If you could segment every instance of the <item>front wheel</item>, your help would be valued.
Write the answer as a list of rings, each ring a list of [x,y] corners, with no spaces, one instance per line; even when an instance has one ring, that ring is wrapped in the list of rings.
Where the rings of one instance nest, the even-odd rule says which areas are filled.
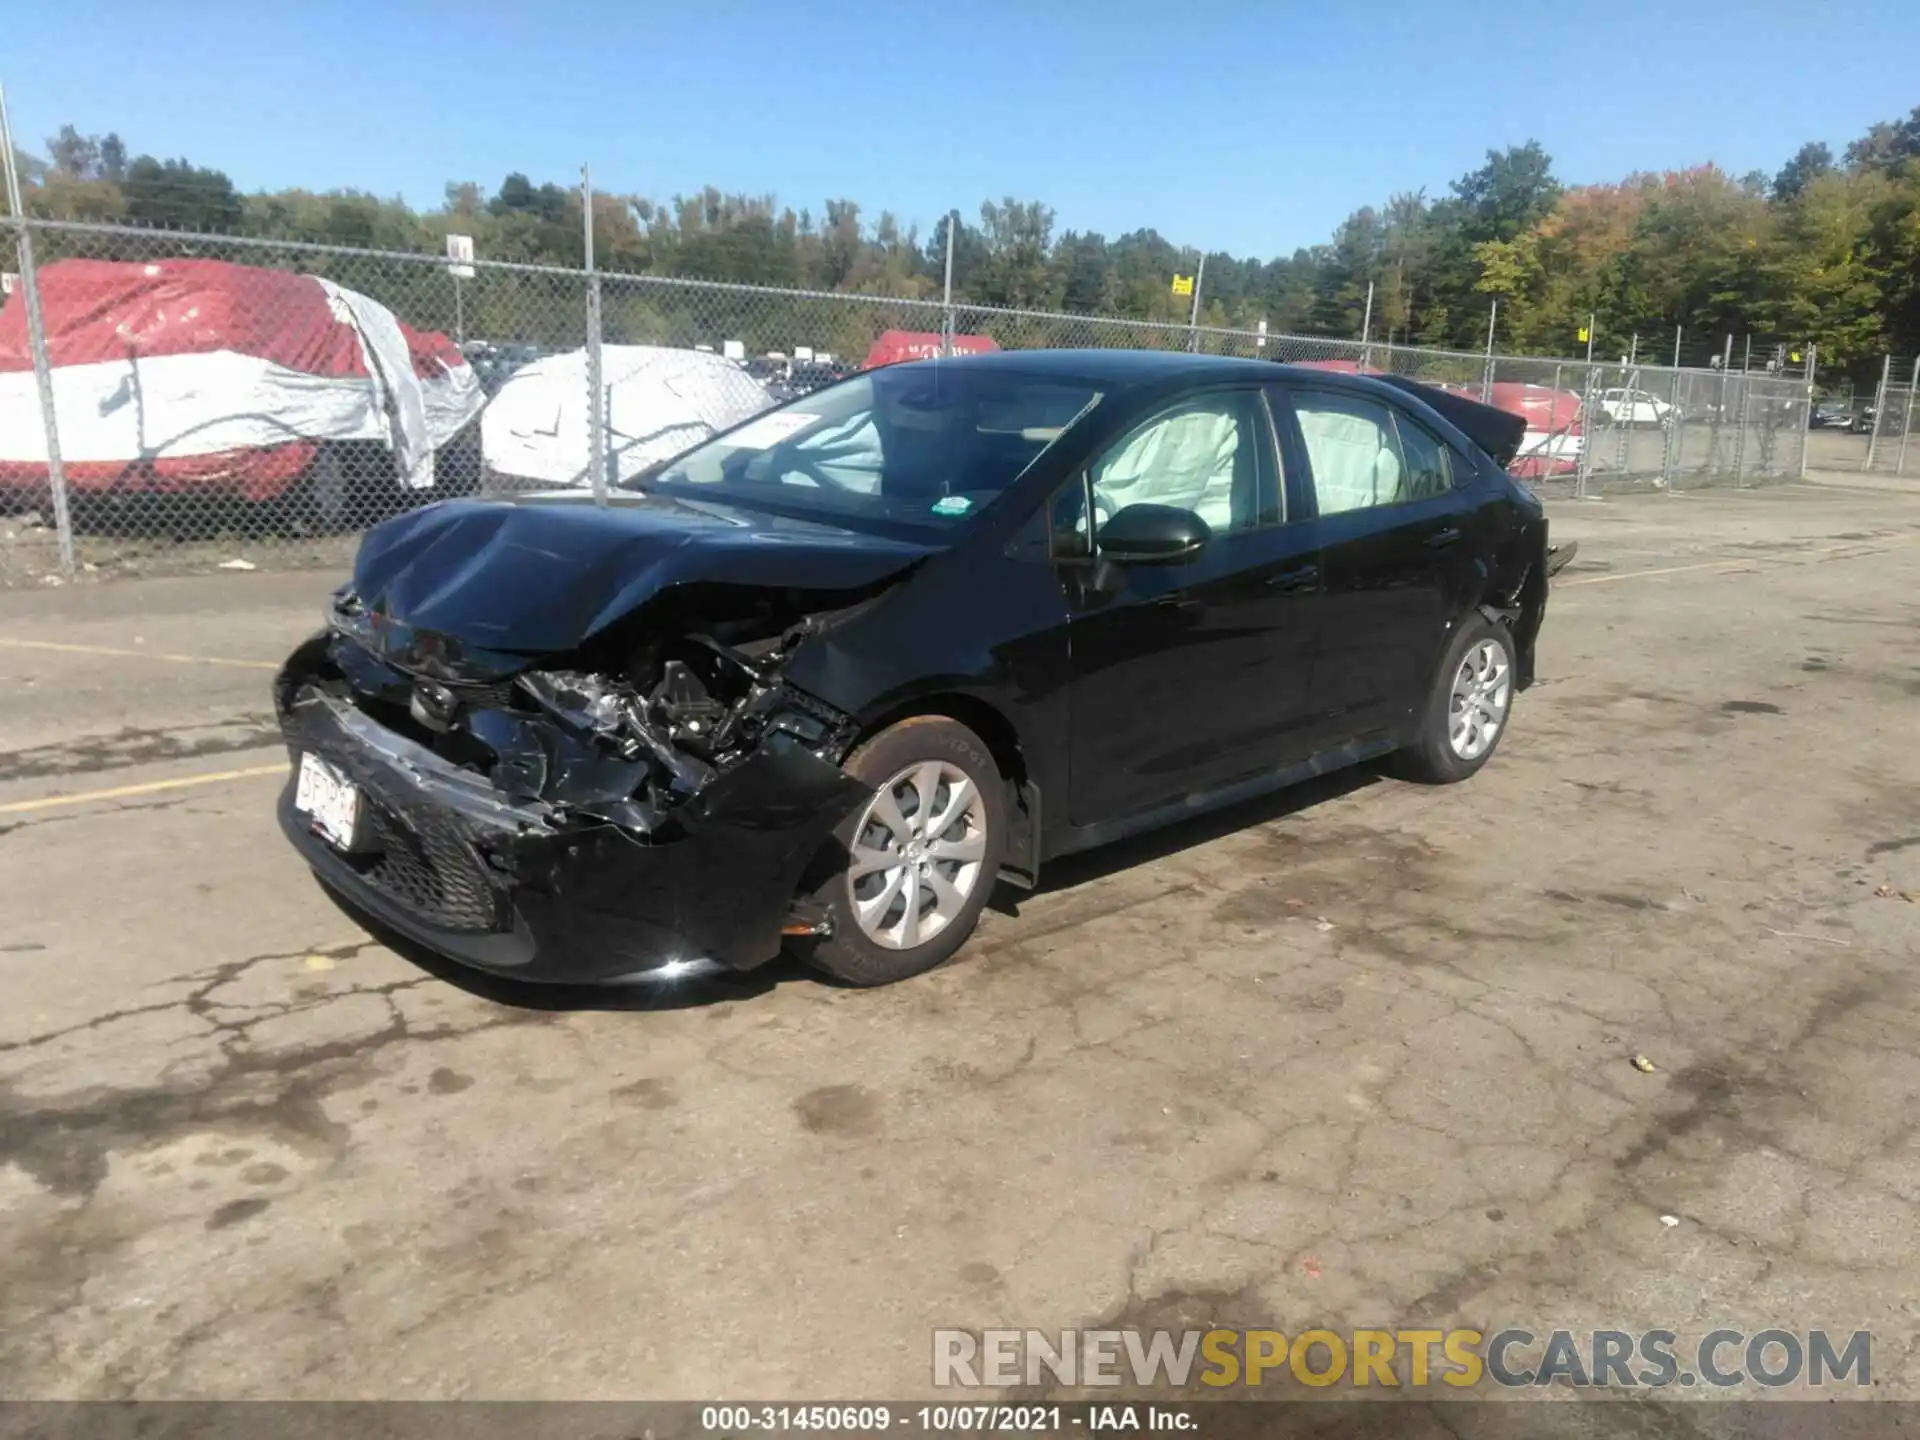
[[[873,796],[839,829],[813,874],[810,899],[829,917],[830,933],[813,942],[809,962],[842,982],[864,986],[891,983],[929,970],[951,957],[970,935],[995,882],[1004,850],[1007,821],[1006,787],[998,767],[984,743],[967,727],[942,716],[921,716],[894,724],[854,750],[842,768],[874,788]]]
[[[1470,777],[1489,760],[1503,733],[1512,708],[1515,666],[1512,636],[1507,628],[1476,613],[1460,626],[1437,672],[1434,683],[1418,717],[1418,730],[1412,743],[1395,757],[1395,768],[1403,777],[1426,783],[1453,783]]]

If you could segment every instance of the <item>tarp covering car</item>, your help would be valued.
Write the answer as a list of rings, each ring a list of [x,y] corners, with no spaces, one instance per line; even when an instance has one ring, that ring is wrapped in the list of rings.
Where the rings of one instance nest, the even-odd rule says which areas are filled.
[[[434,454],[477,415],[485,399],[470,367],[446,337],[413,331],[377,301],[322,278],[201,258],[126,262],[69,259],[45,265],[38,273],[59,440],[68,485],[77,490],[211,490],[258,502],[285,493],[328,442],[372,442],[392,451],[399,483],[420,490],[434,485]],[[15,488],[47,482],[47,449],[21,294],[0,309],[0,484]]]
[[[613,479],[628,479],[771,406],[770,392],[738,363],[710,353],[648,346],[602,345],[601,368]],[[590,485],[588,355],[584,349],[543,357],[517,371],[499,390],[481,418],[484,465],[497,478],[561,487]]]
[[[1495,382],[1490,399],[1495,406],[1526,419],[1527,430],[1517,458],[1508,468],[1519,477],[1540,478],[1571,473],[1577,469],[1584,444],[1582,398],[1576,393],[1547,385],[1513,382]]]
[[[940,357],[948,353],[946,337],[937,332],[912,332],[900,330],[886,330],[876,337],[861,368],[870,369],[892,364]],[[951,341],[951,353],[956,355],[990,353],[1000,348],[991,337],[980,335],[954,335]]]
[[[1527,422],[1524,434],[1516,438],[1510,461],[1503,462],[1513,475],[1523,478],[1542,478],[1570,473],[1577,469],[1584,441],[1581,397],[1573,392],[1542,384],[1496,381],[1483,392],[1482,385],[1447,382],[1423,382],[1395,376],[1350,360],[1295,361],[1296,367],[1375,377],[1395,383],[1417,384],[1503,411]],[[1461,417],[1450,415],[1458,424]]]

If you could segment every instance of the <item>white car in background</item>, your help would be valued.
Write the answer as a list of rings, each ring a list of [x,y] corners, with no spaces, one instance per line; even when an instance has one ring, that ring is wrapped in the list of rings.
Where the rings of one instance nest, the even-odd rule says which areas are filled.
[[[1677,414],[1676,408],[1669,402],[1643,390],[1613,388],[1603,392],[1598,403],[1607,425],[1639,428],[1665,427],[1672,424]]]

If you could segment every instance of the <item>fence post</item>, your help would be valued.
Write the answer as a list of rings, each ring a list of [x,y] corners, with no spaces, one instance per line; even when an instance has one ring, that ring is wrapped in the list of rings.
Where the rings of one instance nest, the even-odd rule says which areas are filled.
[[[1681,364],[1681,350],[1684,327],[1677,324],[1675,338],[1673,368],[1678,371]]]
[[[1810,431],[1815,392],[1817,347],[1809,343],[1805,367],[1805,376],[1808,408],[1807,425],[1802,427],[1800,477],[1804,481],[1809,466],[1810,448],[1808,437]]]
[[[46,445],[49,491],[57,537],[61,573],[71,577],[76,567],[68,494],[58,436],[56,405],[33,254],[32,230],[24,210],[4,92],[0,87],[0,156],[4,157],[6,200],[17,234],[20,281],[24,294],[25,316]]]
[[[1904,476],[1904,462],[1907,449],[1907,438],[1912,426],[1915,390],[1920,387],[1920,357],[1916,359],[1910,382],[1902,431],[1896,463],[1896,475]]]
[[[1560,435],[1557,422],[1563,367],[1560,362],[1556,361],[1548,405],[1548,420],[1540,469],[1540,478],[1544,481],[1550,477],[1558,457],[1556,453],[1564,448],[1559,443]],[[1567,434],[1571,434],[1572,420],[1569,417]]]
[[[1485,363],[1483,374],[1482,397],[1483,403],[1491,404],[1491,390],[1494,372],[1494,348],[1498,303],[1497,296],[1491,300]]]
[[[595,505],[607,505],[607,445],[602,348],[601,292],[595,264],[592,205],[593,197],[589,166],[582,164],[581,192],[583,201],[584,257],[587,284],[586,307],[586,347],[591,486]]]
[[[1591,472],[1594,438],[1590,429],[1596,395],[1595,369],[1589,364],[1583,377],[1581,411],[1583,441],[1577,462],[1574,495],[1575,499],[1588,499],[1588,483]]]
[[[1739,389],[1740,409],[1735,436],[1735,448],[1733,477],[1736,488],[1741,485],[1745,456],[1745,444],[1750,406],[1750,378],[1743,374]]]
[[[1721,436],[1726,418],[1732,349],[1734,337],[1730,331],[1726,336],[1721,359],[1718,402],[1710,432],[1709,454],[1705,468],[1710,474],[1720,462],[1720,453]]]
[[[1370,335],[1371,317],[1375,294],[1375,283],[1370,279],[1368,287],[1363,317],[1362,348],[1360,367],[1363,372],[1370,368]]]
[[[1587,342],[1586,361],[1590,367],[1592,361],[1596,334],[1595,327],[1597,312],[1590,312],[1589,323],[1587,330]]]
[[[956,327],[953,305],[953,270],[958,210],[951,210],[946,218],[946,232],[943,298],[943,355],[950,357],[953,352],[953,339]]]
[[[1199,258],[1195,276],[1189,326],[1190,332],[1189,351],[1197,354],[1199,342],[1197,325],[1202,296],[1206,258],[1206,254],[1203,250]]]
[[[1880,438],[1881,423],[1884,417],[1886,396],[1890,374],[1891,357],[1890,353],[1883,357],[1882,375],[1875,393],[1874,416],[1869,433],[1869,448],[1863,467],[1863,471],[1872,471],[1875,462]]]
[[[1676,457],[1683,442],[1684,415],[1680,406],[1680,390],[1682,375],[1677,363],[1680,342],[1677,330],[1676,339],[1676,364],[1670,375],[1669,398],[1669,410],[1665,426],[1661,475],[1659,482],[1661,488],[1672,491]]]
[[[1631,444],[1638,402],[1635,398],[1642,390],[1641,372],[1637,366],[1628,366],[1623,375],[1624,389],[1622,402],[1628,419],[1618,426],[1618,444],[1616,460],[1616,467],[1624,479],[1631,467]]]

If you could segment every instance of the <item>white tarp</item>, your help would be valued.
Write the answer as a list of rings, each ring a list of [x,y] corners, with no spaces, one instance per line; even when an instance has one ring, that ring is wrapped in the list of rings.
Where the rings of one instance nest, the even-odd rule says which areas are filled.
[[[399,408],[400,429],[413,470],[424,457],[430,484],[432,453],[470,421],[485,399],[469,366],[443,367],[442,379],[417,381],[407,369],[398,388],[370,376],[313,376],[252,355],[223,350],[56,367],[52,373],[62,454],[67,461],[124,463],[144,457],[183,458],[270,447],[301,439],[392,441],[396,428],[389,417],[393,390],[406,398]],[[46,446],[35,376],[29,371],[0,373],[0,461],[46,463]]]
[[[396,473],[402,485],[416,490],[434,485],[433,442],[428,433],[422,388],[415,375],[407,338],[392,311],[365,296],[315,276],[338,315],[353,326],[361,340],[369,374],[375,385],[379,404],[389,415]]]
[[[771,395],[739,365],[715,354],[658,347],[605,345],[600,350],[614,479],[626,479],[771,406]],[[496,474],[560,486],[585,486],[591,484],[587,354],[583,349],[537,360],[515,373],[489,402],[481,418],[483,457],[487,468]]]

